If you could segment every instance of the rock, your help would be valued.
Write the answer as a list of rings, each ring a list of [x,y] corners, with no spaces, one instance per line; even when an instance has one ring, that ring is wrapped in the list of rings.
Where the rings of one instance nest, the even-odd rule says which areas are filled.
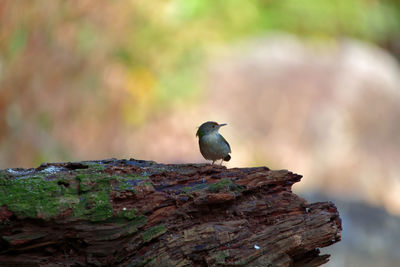
[[[1,224],[0,265],[71,266],[108,266],[112,265],[129,266],[279,266],[302,265],[318,266],[328,261],[329,255],[319,255],[318,248],[328,246],[341,240],[341,221],[335,205],[330,202],[309,203],[291,192],[291,186],[300,180],[301,176],[285,170],[273,171],[265,167],[228,169],[224,167],[201,164],[159,164],[151,161],[110,159],[112,160],[67,163],[45,164],[36,169],[24,170],[0,170],[0,218]]]

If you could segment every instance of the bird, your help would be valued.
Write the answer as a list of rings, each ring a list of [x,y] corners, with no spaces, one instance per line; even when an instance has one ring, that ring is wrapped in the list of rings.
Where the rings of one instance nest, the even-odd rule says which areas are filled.
[[[232,152],[229,143],[225,139],[218,131],[222,127],[228,124],[219,124],[216,122],[211,121],[207,121],[200,126],[197,131],[196,135],[199,139],[199,145],[200,151],[203,156],[206,160],[212,160],[212,166],[216,160],[221,160],[220,166],[223,161],[229,161],[232,157],[228,154]]]

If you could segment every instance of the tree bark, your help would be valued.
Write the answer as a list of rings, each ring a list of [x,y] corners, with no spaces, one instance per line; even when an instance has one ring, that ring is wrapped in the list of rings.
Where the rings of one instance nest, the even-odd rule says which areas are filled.
[[[310,203],[290,191],[293,184],[300,181],[301,176],[285,170],[273,171],[266,167],[226,169],[220,166],[200,164],[159,164],[151,161],[110,159],[112,160],[44,164],[35,169],[14,169],[0,170],[0,266],[160,266],[318,266],[328,261],[329,255],[319,255],[319,248],[328,246],[340,240],[341,220],[334,204],[330,202]]]

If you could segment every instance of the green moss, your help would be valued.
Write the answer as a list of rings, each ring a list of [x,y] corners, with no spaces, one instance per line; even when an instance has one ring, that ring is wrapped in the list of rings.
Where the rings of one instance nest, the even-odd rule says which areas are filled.
[[[79,198],[80,200],[78,204],[74,208],[73,216],[78,217],[82,219],[87,219],[94,222],[101,221],[105,220],[113,216],[113,208],[110,202],[109,196],[109,192],[110,188],[109,187],[104,187],[97,191],[82,193]]]
[[[0,206],[6,205],[9,210],[22,217],[41,217],[45,219],[48,219],[56,215],[64,210],[73,206],[77,199],[72,197],[73,192],[74,191],[62,185],[59,185],[57,180],[47,181],[42,176],[35,176],[33,177],[16,179],[4,180],[0,188]]]
[[[212,192],[217,192],[223,190],[221,189],[226,189],[234,183],[231,180],[227,179],[222,179],[222,180],[209,186],[209,190]]]
[[[214,192],[225,191],[229,191],[238,192],[242,191],[242,187],[234,183],[229,179],[225,179],[227,178],[220,180],[220,181],[209,186],[209,191]]]
[[[0,172],[0,186],[6,185],[7,179],[7,175],[2,172]]]
[[[66,209],[73,208],[73,217],[97,222],[107,219],[113,216],[113,209],[109,199],[110,187],[109,177],[102,174],[95,173],[85,174],[77,174],[75,178],[69,180],[64,177],[52,180],[41,176],[4,180],[0,187],[0,205],[6,205],[9,209],[19,216],[24,217],[30,217],[34,218],[39,217],[46,219],[53,218]]]
[[[152,183],[150,181],[146,181],[145,183],[144,181],[144,185],[148,186],[152,186]]]
[[[93,163],[89,165],[89,170],[93,171],[100,172],[104,171],[106,168],[107,167],[103,164],[95,163]]]
[[[135,187],[140,181],[148,179],[148,177],[134,175],[118,176],[108,176],[108,174],[102,173],[93,173],[89,170],[85,173],[79,173],[75,179],[79,181],[80,199],[80,203],[74,207],[74,216],[77,217],[90,220],[95,222],[107,220],[113,217],[113,209],[110,203],[109,195],[111,190],[111,184],[117,184],[115,189],[119,191],[129,191],[136,192]],[[126,211],[120,211],[115,217],[131,220],[137,219],[136,210],[128,210]]]
[[[76,179],[79,180],[79,190],[85,192],[85,191],[89,191],[91,188],[91,182],[89,178],[86,174],[80,174],[76,176]]]
[[[129,174],[125,175],[122,177],[130,180],[145,180],[150,178],[147,176],[143,176],[135,174]]]
[[[125,218],[131,220],[137,217],[137,209],[134,209],[130,210],[122,210],[116,214],[116,217]]]
[[[132,174],[127,174],[129,175],[119,176],[113,176],[113,180],[114,179],[118,181],[118,183],[115,189],[119,191],[131,191],[135,193],[136,193],[136,189],[135,188],[136,186],[141,184],[148,185],[152,185],[150,181],[148,176],[140,176]]]
[[[93,164],[87,169],[80,169],[56,179],[40,175],[32,177],[16,178],[14,177],[10,178],[2,172],[0,172],[0,206],[5,205],[18,216],[49,219],[58,217],[57,215],[68,209],[72,209],[72,218],[80,220],[88,220],[94,222],[107,221],[114,220],[124,222],[128,220],[134,224],[141,225],[146,222],[146,216],[138,215],[136,209],[130,210],[124,210],[114,215],[113,207],[110,202],[110,198],[111,186],[117,184],[118,190],[125,191],[129,190],[135,192],[135,186],[150,183],[149,177],[143,176],[132,175],[116,176],[111,176],[107,173],[100,171],[104,170],[104,166]]]
[[[219,253],[213,256],[213,257],[216,261],[217,264],[224,264],[225,262],[225,260],[228,256],[229,258],[229,253],[225,251],[220,251]]]
[[[181,192],[182,191],[187,194],[189,194],[195,191],[197,191],[203,189],[208,188],[208,184],[199,184],[192,186],[188,186],[181,188]]]
[[[142,240],[145,242],[147,242],[165,233],[167,230],[163,225],[160,225],[152,227],[145,231],[142,235]]]
[[[110,178],[108,174],[100,173],[81,173],[77,175],[76,175],[75,179],[79,181],[79,188],[81,192],[92,191],[103,190],[105,187],[109,192],[110,188]]]
[[[118,182],[118,184],[116,188],[115,189],[119,191],[132,191],[136,193],[136,191],[133,184],[128,180],[120,177],[116,177],[116,179]]]
[[[138,227],[144,226],[147,222],[147,217],[143,215],[139,215],[141,216],[134,216],[136,217],[132,218],[132,222],[130,224],[135,226]]]

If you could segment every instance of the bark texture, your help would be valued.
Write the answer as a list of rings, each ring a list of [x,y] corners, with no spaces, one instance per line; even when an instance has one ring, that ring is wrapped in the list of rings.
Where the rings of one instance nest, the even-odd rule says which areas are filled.
[[[310,203],[291,192],[292,184],[300,181],[301,176],[285,170],[273,171],[265,167],[228,169],[224,167],[199,164],[187,164],[167,165],[149,161],[112,159],[101,161],[91,161],[75,163],[56,163],[44,164],[35,169],[9,169],[0,171],[0,266],[180,266],[318,266],[328,261],[329,255],[319,255],[318,248],[328,246],[340,240],[341,222],[336,206],[330,202]]]

